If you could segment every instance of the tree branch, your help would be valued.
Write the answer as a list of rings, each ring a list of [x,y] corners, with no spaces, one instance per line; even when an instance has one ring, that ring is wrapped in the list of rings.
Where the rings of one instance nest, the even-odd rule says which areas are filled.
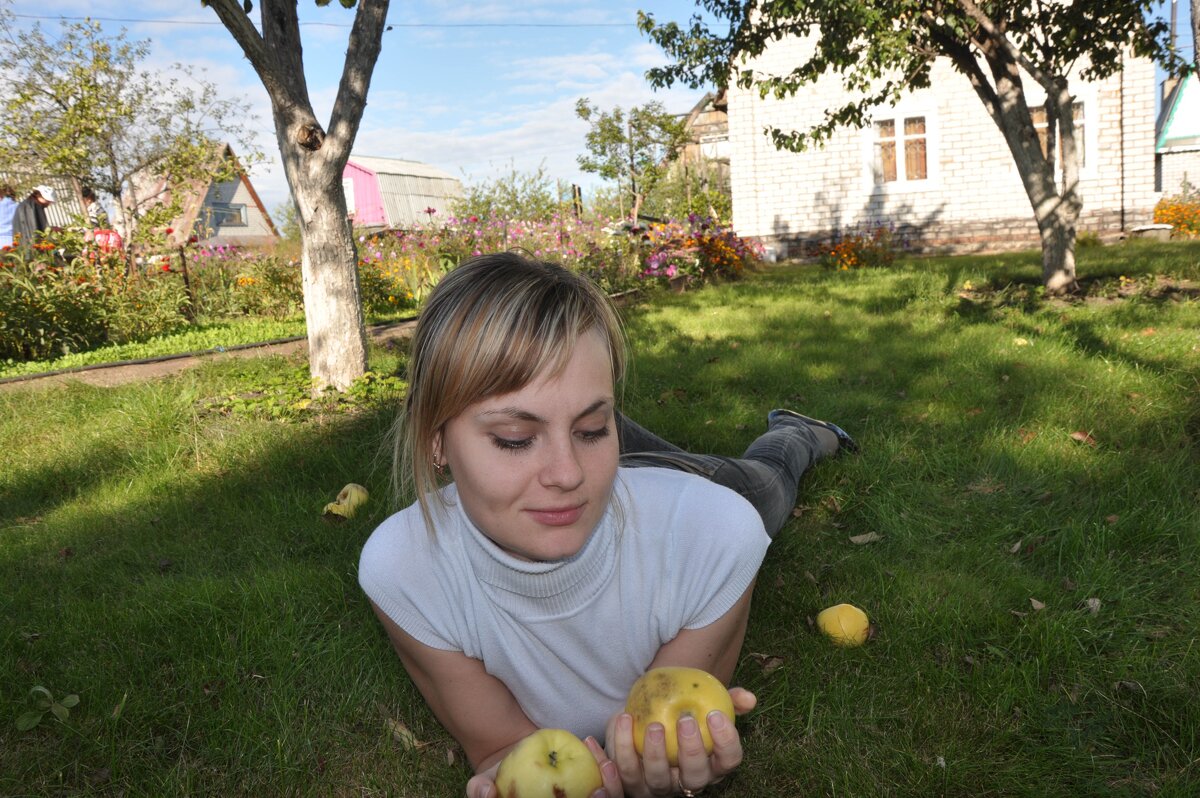
[[[380,52],[389,4],[389,0],[360,0],[349,38],[346,58],[329,124],[332,151],[328,157],[343,162],[348,156],[362,116],[374,67]]]
[[[1054,76],[1045,72],[1017,47],[1013,43],[1002,29],[972,0],[956,0],[957,4],[987,34],[988,38],[1000,48],[1008,58],[1015,62],[1049,92],[1054,89]]]

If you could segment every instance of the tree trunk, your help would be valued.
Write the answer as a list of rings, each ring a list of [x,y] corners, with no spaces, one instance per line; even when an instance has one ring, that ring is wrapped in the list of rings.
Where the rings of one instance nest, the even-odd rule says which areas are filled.
[[[1075,265],[1076,223],[1078,213],[1072,214],[1060,205],[1057,209],[1038,220],[1042,246],[1042,280],[1047,293],[1054,295],[1075,292],[1078,288]]]
[[[260,0],[261,35],[246,16],[251,5],[229,0],[207,0],[257,71],[271,100],[276,133],[284,168],[296,207],[302,240],[302,271],[310,369],[317,392],[329,386],[343,391],[367,370],[367,355],[364,319],[360,301],[356,249],[346,211],[342,174],[361,119],[372,73],[379,53],[390,0],[359,0],[348,43],[346,58],[327,134],[314,116],[305,79],[296,0]]]
[[[315,390],[332,387],[343,391],[367,369],[367,348],[364,319],[360,298],[356,249],[346,211],[340,178],[336,180],[297,181],[292,187],[298,208],[301,229],[303,294],[308,343],[310,371],[316,383]]]

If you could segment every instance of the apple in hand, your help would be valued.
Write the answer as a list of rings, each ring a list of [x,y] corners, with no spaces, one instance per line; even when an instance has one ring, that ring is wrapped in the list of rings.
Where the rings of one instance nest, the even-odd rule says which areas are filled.
[[[594,756],[584,743],[571,732],[560,729],[539,729],[523,739],[502,759],[494,779],[500,798],[588,798],[604,785],[601,772]]]
[[[677,721],[683,717],[693,717],[697,722],[706,752],[712,753],[713,743],[707,722],[707,715],[714,710],[721,710],[733,724],[735,716],[732,700],[726,687],[714,676],[703,670],[687,667],[660,667],[649,670],[634,683],[627,700],[626,711],[632,716],[635,748],[639,755],[643,754],[645,732],[648,725],[657,721],[664,726],[667,757],[672,766],[678,766]]]

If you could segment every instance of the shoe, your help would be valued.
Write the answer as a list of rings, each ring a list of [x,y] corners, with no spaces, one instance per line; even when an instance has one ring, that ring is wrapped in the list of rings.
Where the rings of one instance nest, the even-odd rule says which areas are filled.
[[[787,409],[776,409],[768,412],[768,425],[773,424],[778,417],[793,418],[811,426],[821,427],[834,433],[838,441],[838,449],[835,455],[844,451],[854,454],[859,453],[860,447],[849,434],[833,423],[815,419]]]

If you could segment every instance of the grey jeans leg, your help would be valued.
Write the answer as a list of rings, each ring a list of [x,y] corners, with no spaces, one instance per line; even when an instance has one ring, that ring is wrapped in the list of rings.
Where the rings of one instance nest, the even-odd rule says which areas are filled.
[[[821,450],[818,439],[807,424],[788,418],[780,418],[762,435],[753,441],[740,458],[690,453],[660,438],[622,415],[618,415],[617,424],[621,455],[620,464],[626,467],[664,467],[696,474],[733,490],[748,500],[758,511],[769,535],[773,538],[788,520],[793,509],[800,480],[806,470],[816,461]]]

